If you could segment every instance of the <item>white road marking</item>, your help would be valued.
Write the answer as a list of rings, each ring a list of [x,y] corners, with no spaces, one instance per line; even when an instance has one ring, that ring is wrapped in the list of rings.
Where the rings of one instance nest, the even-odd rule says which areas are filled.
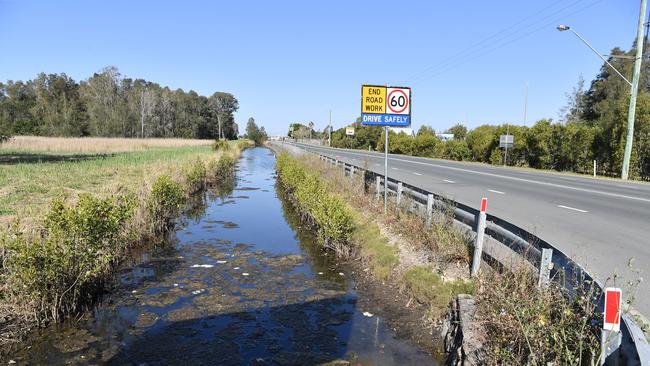
[[[422,176],[422,174],[417,172],[413,172],[413,174],[418,176]]]
[[[443,181],[449,183],[453,183],[451,184],[455,183],[455,181],[449,180],[444,179]]]
[[[580,209],[567,206],[561,205],[556,206],[558,207],[571,210],[576,211],[583,213],[586,213],[590,211]]]
[[[490,189],[487,190],[490,192],[496,193],[499,194],[503,194],[501,195],[505,194],[504,192]]]
[[[392,167],[393,170],[400,170],[398,168]]]
[[[464,172],[487,176],[497,178],[536,184],[546,186],[590,193],[603,195],[613,197],[622,198],[650,203],[650,199],[602,191],[591,189],[575,187],[559,184],[515,177],[486,172],[482,172],[464,168],[454,167],[411,160],[402,159],[390,157],[390,160],[423,165],[440,168]],[[346,150],[346,153],[369,157],[377,157],[377,155],[357,153]]]

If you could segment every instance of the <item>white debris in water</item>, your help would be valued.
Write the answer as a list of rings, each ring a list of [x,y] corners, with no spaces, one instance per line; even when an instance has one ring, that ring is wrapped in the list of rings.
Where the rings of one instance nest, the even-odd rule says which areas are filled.
[[[174,287],[178,287],[179,285],[176,283],[173,284]]]
[[[344,273],[341,272],[337,273],[341,276],[344,276]]]
[[[200,294],[206,291],[205,289],[201,289],[193,291],[192,290],[192,294],[196,295],[199,294]]]
[[[243,272],[242,275],[245,276],[249,276],[249,273],[245,272]]]
[[[366,317],[372,317],[373,315],[373,314],[369,312],[365,312],[365,310],[362,314]]]
[[[192,268],[210,268],[214,267],[214,265],[208,264],[195,264],[190,267]]]
[[[15,360],[11,360],[7,363],[11,365],[12,364],[16,364],[16,361]]]
[[[217,263],[220,264],[224,264],[228,262],[224,260],[223,260],[218,260]]]
[[[318,275],[323,275],[323,272],[318,272]]]
[[[185,257],[181,256],[176,257],[179,259],[183,259]]]
[[[234,267],[233,270],[238,270],[241,268],[239,267]]]
[[[134,290],[131,292],[135,294],[135,293],[138,291]]]

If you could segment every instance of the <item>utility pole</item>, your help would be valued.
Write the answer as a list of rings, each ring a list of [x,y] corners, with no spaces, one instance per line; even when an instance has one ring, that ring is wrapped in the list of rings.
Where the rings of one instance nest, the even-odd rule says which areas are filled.
[[[328,143],[329,147],[331,147],[332,131],[331,112],[331,109],[329,112],[329,139]]]
[[[629,170],[633,141],[635,117],[636,103],[643,53],[643,43],[644,33],[643,28],[645,21],[645,17],[647,2],[647,0],[641,0],[640,12],[637,32],[636,51],[636,56],[634,66],[634,70],[631,89],[631,93],[628,114],[627,134],[621,176],[622,180],[627,180],[629,175]]]

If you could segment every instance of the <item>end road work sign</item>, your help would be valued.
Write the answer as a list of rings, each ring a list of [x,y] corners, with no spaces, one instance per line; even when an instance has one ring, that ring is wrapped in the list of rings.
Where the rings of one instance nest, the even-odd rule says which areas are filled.
[[[362,100],[361,105],[362,125],[374,125],[400,127],[410,126],[411,120],[411,89],[407,87],[391,87],[371,85],[362,85]]]

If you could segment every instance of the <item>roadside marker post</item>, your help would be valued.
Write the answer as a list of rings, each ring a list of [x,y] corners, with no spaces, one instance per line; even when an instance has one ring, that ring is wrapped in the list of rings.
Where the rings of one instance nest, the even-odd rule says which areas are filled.
[[[389,127],[407,127],[411,125],[411,89],[408,87],[400,87],[372,85],[362,85],[361,96],[361,107],[362,125],[380,126],[384,126],[385,139],[384,164],[384,181],[385,185],[384,194],[384,212],[387,212],[388,191],[387,187],[388,173]]]
[[[481,203],[481,209],[478,216],[477,225],[477,231],[474,249],[473,259],[471,271],[471,275],[472,277],[476,276],[479,270],[481,261],[483,244],[484,238],[484,233],[486,226],[486,220],[487,198],[482,198]]]
[[[397,185],[397,195],[396,202],[399,207],[400,204],[403,191],[403,184],[400,180]]]
[[[542,248],[542,255],[540,264],[539,275],[538,288],[546,288],[550,281],[550,273],[553,266],[552,260],[553,250],[549,248]]]
[[[433,203],[434,199],[433,194],[429,193],[427,196],[427,204],[426,208],[427,222],[427,226],[430,226],[432,222],[433,208]]]
[[[375,195],[376,193],[376,198],[379,198],[381,191],[381,178],[380,176],[376,176],[376,190]]]
[[[601,334],[601,350],[600,365],[618,365],[617,361],[618,357],[617,353],[620,347],[622,338],[620,330],[620,326],[622,311],[622,290],[619,288],[608,287],[604,289],[604,303],[603,326]],[[612,356],[612,359],[608,361],[609,356]]]

